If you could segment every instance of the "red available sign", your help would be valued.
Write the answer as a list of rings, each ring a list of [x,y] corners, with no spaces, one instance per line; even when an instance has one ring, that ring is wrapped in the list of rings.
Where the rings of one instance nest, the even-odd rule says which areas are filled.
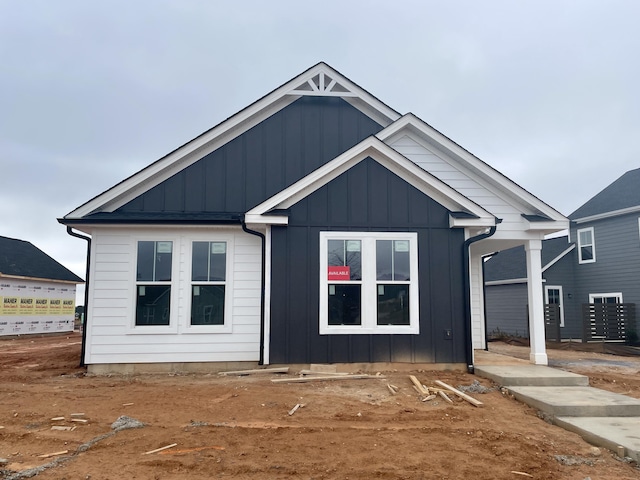
[[[337,281],[344,280],[350,280],[350,266],[328,266],[328,280],[334,280],[332,281],[339,280]]]

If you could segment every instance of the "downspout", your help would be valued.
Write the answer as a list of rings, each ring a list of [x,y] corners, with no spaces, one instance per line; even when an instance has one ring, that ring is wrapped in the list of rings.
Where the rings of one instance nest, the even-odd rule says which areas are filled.
[[[266,261],[265,257],[266,253],[266,239],[264,234],[258,231],[252,230],[247,227],[244,219],[242,222],[242,227],[243,231],[249,234],[257,236],[261,239],[262,262],[261,273],[261,290],[260,313],[260,338],[259,361],[259,365],[264,365],[264,342],[265,320],[265,315],[264,311],[265,303],[266,268]]]
[[[74,237],[82,239],[87,241],[87,255],[86,262],[85,285],[84,308],[84,320],[82,328],[81,357],[79,367],[85,367],[86,340],[87,336],[88,313],[89,311],[88,306],[89,292],[91,245],[91,237],[84,236],[77,233],[73,232],[72,227],[67,226],[67,233]]]
[[[485,280],[485,263],[486,259],[489,259],[499,254],[499,252],[496,252],[482,256],[482,274],[483,296],[483,306],[484,320],[485,342],[485,351],[488,351],[487,330],[487,310],[486,293],[486,289],[484,284]]]
[[[493,225],[488,232],[469,238],[463,243],[463,258],[465,297],[465,332],[467,371],[474,374],[472,335],[471,300],[470,269],[469,263],[470,257],[469,251],[471,244],[490,237],[495,234],[497,226]]]

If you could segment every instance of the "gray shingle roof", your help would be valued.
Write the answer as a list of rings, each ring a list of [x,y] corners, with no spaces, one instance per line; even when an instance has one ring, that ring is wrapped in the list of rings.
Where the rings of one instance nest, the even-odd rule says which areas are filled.
[[[582,218],[636,206],[640,206],[640,168],[627,172],[580,207],[568,217],[572,220]]]
[[[46,280],[53,280],[66,281],[78,283],[84,283],[82,279],[55,260],[29,242],[21,240],[0,236],[0,274],[36,278]]]
[[[525,249],[523,245],[502,251],[499,254],[492,257],[485,263],[485,282],[490,281],[508,280],[526,278],[527,276]],[[542,241],[541,263],[543,268],[560,254],[570,247],[567,236],[555,238]]]

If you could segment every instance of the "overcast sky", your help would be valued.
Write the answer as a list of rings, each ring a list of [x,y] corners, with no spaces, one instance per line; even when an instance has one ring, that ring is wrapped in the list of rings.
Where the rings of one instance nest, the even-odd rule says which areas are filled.
[[[324,61],[399,112],[410,111],[567,216],[626,171],[640,167],[640,2],[607,0],[463,1],[302,1],[82,0],[0,0],[0,235],[30,241],[84,278],[85,242],[68,236],[56,219],[213,126],[320,61]]]

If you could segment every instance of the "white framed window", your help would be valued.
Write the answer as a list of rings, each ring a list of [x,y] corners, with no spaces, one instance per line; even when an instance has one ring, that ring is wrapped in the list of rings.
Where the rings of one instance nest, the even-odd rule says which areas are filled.
[[[594,230],[592,226],[588,228],[577,230],[578,244],[578,251],[579,263],[592,263],[596,261],[595,245]]]
[[[216,236],[215,240],[211,238],[193,239],[190,243],[190,251],[189,294],[187,312],[186,333],[232,333],[232,275],[231,260],[233,256],[233,238],[225,236]]]
[[[623,303],[622,292],[616,292],[614,293],[603,293],[589,294],[589,303],[594,304],[616,304]]]
[[[563,295],[563,291],[562,286],[557,286],[545,285],[544,289],[545,291],[545,304],[554,304],[558,305],[559,310],[560,322],[560,327],[564,327],[564,316]]]
[[[175,330],[175,323],[171,320],[175,314],[172,310],[173,301],[172,280],[175,275],[173,258],[174,242],[170,240],[137,240],[136,245],[135,303],[134,329],[144,333],[163,333]]]
[[[410,232],[320,232],[320,334],[419,334],[418,270],[417,234]]]

